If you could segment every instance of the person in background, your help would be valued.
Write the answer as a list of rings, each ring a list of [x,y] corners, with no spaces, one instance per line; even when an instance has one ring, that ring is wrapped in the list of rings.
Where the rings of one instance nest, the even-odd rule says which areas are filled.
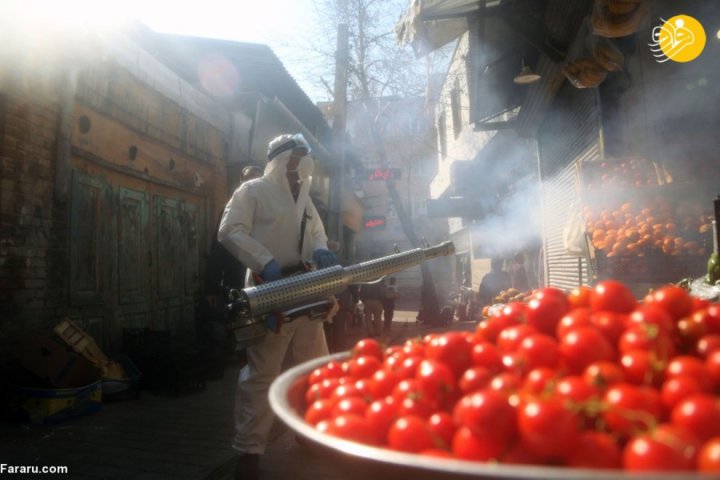
[[[382,301],[383,307],[383,332],[386,336],[390,335],[395,309],[396,300],[400,297],[399,287],[396,284],[396,278],[391,277],[386,285]]]
[[[329,353],[336,353],[348,350],[347,339],[347,331],[352,322],[352,318],[357,301],[356,286],[351,284],[344,290],[336,295],[338,306],[338,313],[334,316],[330,322],[325,322],[325,331],[328,343]],[[340,244],[335,241],[328,241],[328,248],[335,253],[339,253],[340,249]]]
[[[207,259],[205,279],[205,299],[198,305],[198,340],[207,350],[209,378],[221,378],[226,355],[231,354],[235,346],[234,339],[226,324],[225,315],[225,306],[229,300],[228,293],[230,289],[240,289],[244,287],[245,266],[240,262],[217,240],[217,236],[222,213],[218,220]],[[244,167],[241,174],[240,184],[261,176],[263,171],[258,167],[253,165]],[[245,352],[239,352],[242,356]]]
[[[364,307],[364,321],[368,336],[377,338],[381,335],[381,330],[383,306],[382,302],[383,294],[382,295],[383,287],[381,280],[373,283],[363,284],[360,288],[360,298]]]
[[[514,257],[510,269],[512,287],[522,292],[529,290],[529,283],[528,278],[524,264],[525,260],[525,255],[521,252],[517,252]]]
[[[498,295],[501,291],[511,288],[511,279],[510,274],[502,269],[503,265],[503,258],[496,257],[491,259],[491,270],[482,277],[479,287],[479,298],[482,306],[493,304],[493,298]]]
[[[311,175],[314,167],[309,145],[301,134],[285,134],[273,139],[268,145],[268,162],[261,178],[243,184],[234,193],[225,208],[218,234],[218,241],[252,272],[258,274],[264,283],[282,279],[284,269],[295,268],[312,260],[321,269],[337,264],[337,257],[328,249],[325,229],[310,196]],[[308,316],[302,316],[278,328],[271,328],[261,343],[246,347],[247,363],[241,370],[238,381],[235,408],[235,433],[232,446],[238,455],[235,473],[235,479],[256,479],[260,473],[260,457],[265,451],[274,418],[268,399],[269,385],[281,372],[286,354],[290,354],[293,362],[298,363],[329,354],[322,321],[312,321]],[[246,275],[247,284],[254,283],[252,275]]]

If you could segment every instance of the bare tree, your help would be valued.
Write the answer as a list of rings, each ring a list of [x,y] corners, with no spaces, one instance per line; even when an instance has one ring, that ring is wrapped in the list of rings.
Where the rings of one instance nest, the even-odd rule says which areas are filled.
[[[348,86],[347,91],[348,101],[361,106],[370,139],[366,145],[354,145],[363,149],[366,156],[385,168],[389,167],[388,154],[385,147],[385,129],[387,122],[382,121],[384,110],[391,103],[378,101],[386,97],[397,97],[404,98],[421,96],[425,93],[427,78],[424,66],[414,58],[411,49],[398,46],[394,26],[408,6],[407,0],[314,0],[314,6],[322,31],[315,38],[314,50],[328,60],[322,64],[326,70],[317,77],[329,96],[333,100],[333,78],[335,55],[334,47],[338,24],[347,24],[349,43]],[[403,203],[394,179],[386,180],[388,193],[403,230],[411,245],[416,248],[422,246],[415,229],[411,216]],[[421,310],[427,320],[432,322],[440,318],[438,299],[431,272],[424,263],[421,267],[422,281]]]

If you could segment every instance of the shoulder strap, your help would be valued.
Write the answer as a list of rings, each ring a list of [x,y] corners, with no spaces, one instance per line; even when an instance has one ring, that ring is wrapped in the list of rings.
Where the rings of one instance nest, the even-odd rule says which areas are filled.
[[[299,250],[300,257],[302,254],[304,240],[304,236],[307,220],[309,218],[307,215],[307,210],[306,208],[303,212],[300,229]]]

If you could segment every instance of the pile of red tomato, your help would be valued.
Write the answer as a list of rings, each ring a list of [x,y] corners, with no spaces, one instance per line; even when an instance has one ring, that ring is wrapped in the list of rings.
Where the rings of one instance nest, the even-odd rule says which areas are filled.
[[[478,325],[475,331],[454,331],[430,334],[395,346],[383,347],[374,339],[359,340],[346,361],[331,361],[310,373],[306,395],[305,420],[319,430],[345,439],[404,452],[483,462],[642,471],[687,471],[720,472],[720,306],[692,297],[682,288],[670,285],[655,290],[639,303],[625,284],[608,279],[591,288],[579,287],[569,293],[553,288],[538,289],[527,303],[512,302]]]

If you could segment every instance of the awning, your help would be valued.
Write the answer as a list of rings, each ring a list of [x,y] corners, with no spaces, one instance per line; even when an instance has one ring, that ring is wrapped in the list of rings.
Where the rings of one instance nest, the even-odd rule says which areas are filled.
[[[396,26],[398,41],[401,45],[411,44],[417,58],[421,57],[460,37],[468,28],[466,17],[478,13],[483,0],[413,0],[411,5]],[[500,4],[502,0],[484,0],[485,7],[486,8]]]

